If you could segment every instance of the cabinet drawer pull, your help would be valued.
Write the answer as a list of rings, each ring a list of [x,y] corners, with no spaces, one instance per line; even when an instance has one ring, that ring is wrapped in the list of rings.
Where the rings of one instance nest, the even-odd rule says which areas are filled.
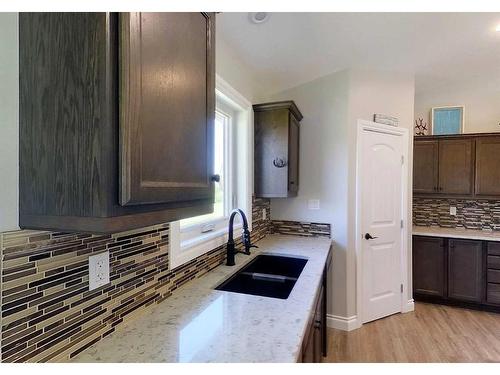
[[[286,160],[281,158],[275,158],[273,161],[273,165],[278,168],[282,168],[286,166],[287,164]]]

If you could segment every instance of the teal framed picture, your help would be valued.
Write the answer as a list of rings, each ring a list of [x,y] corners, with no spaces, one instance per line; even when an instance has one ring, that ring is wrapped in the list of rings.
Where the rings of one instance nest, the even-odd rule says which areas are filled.
[[[446,107],[436,107],[432,108],[431,113],[431,131],[433,135],[460,134],[464,133],[464,106],[448,106]]]

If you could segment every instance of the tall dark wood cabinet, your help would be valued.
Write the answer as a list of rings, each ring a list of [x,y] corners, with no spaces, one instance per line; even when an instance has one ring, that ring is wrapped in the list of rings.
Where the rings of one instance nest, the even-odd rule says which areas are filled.
[[[254,178],[255,184],[254,189],[256,197],[275,198],[283,198],[296,196],[299,188],[299,146],[301,113],[293,101],[278,102],[253,105],[254,113]]]
[[[214,187],[212,180],[213,136],[215,91],[214,86],[215,74],[214,53],[215,17],[211,13],[19,13],[20,114],[20,227],[25,228],[50,229],[107,233],[135,228],[211,212],[213,208]]]
[[[448,297],[457,300],[471,302],[481,302],[483,294],[483,250],[481,241],[452,239],[448,243]]]
[[[415,142],[414,146],[413,163],[413,189],[414,193],[434,193],[438,191],[438,140],[428,140],[430,141]]]
[[[444,272],[446,265],[446,254],[445,243],[442,238],[426,237],[418,237],[414,236],[412,249],[413,255],[413,290],[415,294],[422,295],[442,297],[446,296],[446,272]]]

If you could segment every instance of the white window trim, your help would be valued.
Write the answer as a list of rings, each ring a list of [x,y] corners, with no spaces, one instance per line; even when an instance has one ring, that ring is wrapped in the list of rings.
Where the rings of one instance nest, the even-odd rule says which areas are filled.
[[[236,139],[236,146],[242,156],[242,162],[248,166],[241,171],[237,173],[238,186],[236,187],[237,199],[236,206],[242,209],[246,214],[250,231],[252,228],[252,209],[253,175],[253,112],[251,103],[218,75],[216,75],[216,95],[236,108],[238,113],[238,131]],[[223,245],[227,242],[228,232],[227,226],[221,229],[203,234],[192,239],[181,242],[181,231],[179,221],[170,223],[169,244],[169,267],[171,270],[176,268],[195,258]],[[235,227],[234,237],[241,235],[241,231],[242,226],[239,222]]]

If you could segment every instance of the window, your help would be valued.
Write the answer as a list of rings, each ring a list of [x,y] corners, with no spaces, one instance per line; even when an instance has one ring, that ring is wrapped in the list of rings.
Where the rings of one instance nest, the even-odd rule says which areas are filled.
[[[220,176],[220,181],[215,183],[215,191],[214,212],[210,214],[185,219],[180,221],[181,230],[202,223],[213,223],[228,216],[233,207],[233,198],[232,194],[233,190],[234,178],[232,171],[232,165],[238,156],[234,154],[234,140],[232,128],[233,125],[234,111],[222,102],[218,101],[216,110],[214,136],[214,173]]]
[[[251,104],[221,79],[217,76],[217,94],[214,139],[214,172],[220,176],[220,181],[215,183],[215,196],[213,213],[190,218],[175,222],[170,224],[170,265],[172,269],[204,253],[224,244],[227,240],[228,217],[233,209],[237,207],[244,210],[251,226],[251,185],[253,148],[252,139],[252,109]],[[241,226],[238,217],[235,227],[235,237]]]

